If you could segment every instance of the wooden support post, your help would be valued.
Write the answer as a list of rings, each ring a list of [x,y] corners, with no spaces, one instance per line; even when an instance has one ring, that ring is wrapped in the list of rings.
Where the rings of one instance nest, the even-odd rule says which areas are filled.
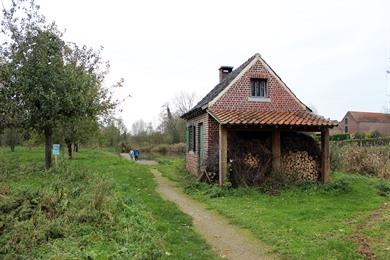
[[[330,158],[329,157],[329,129],[326,129],[321,131],[321,180],[324,184],[329,182],[330,181],[329,174]]]
[[[272,168],[274,173],[278,173],[280,172],[281,164],[281,148],[280,133],[280,129],[275,129],[272,134]]]
[[[219,185],[222,186],[224,185],[228,170],[227,159],[227,130],[225,126],[221,125],[219,125]]]

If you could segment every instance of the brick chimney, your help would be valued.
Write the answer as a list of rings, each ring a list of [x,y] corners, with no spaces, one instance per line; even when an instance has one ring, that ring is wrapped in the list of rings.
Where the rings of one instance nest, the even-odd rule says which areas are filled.
[[[228,66],[221,66],[219,69],[219,78],[221,83],[224,80],[228,74],[232,72],[233,68],[234,67]]]

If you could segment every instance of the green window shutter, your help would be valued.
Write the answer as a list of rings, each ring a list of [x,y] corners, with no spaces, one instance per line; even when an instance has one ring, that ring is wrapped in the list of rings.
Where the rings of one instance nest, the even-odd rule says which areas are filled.
[[[189,148],[189,142],[188,144],[189,140],[189,132],[190,128],[188,126],[185,130],[185,151],[188,152]]]
[[[200,161],[203,161],[205,152],[205,132],[204,125],[202,122],[199,126],[199,151]]]

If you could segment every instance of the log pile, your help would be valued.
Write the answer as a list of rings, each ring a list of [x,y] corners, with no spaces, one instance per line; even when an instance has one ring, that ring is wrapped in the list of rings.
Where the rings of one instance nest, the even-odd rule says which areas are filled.
[[[215,172],[207,171],[205,168],[201,173],[198,178],[198,181],[205,182],[210,183],[208,184],[216,183],[218,180],[219,175]]]
[[[307,151],[300,151],[294,152],[290,151],[282,157],[282,172],[286,175],[293,180],[303,182],[316,182],[319,177],[319,165],[318,160],[316,160],[311,156],[309,155]]]
[[[271,133],[261,132],[233,132],[229,134],[228,147],[228,156],[231,161],[230,180],[234,186],[244,185],[251,186],[258,186],[262,184],[271,173],[272,167],[272,137]],[[311,137],[305,134],[290,132],[285,132],[281,134],[282,170],[293,180],[312,182],[318,181],[320,170],[320,151],[318,143]]]
[[[230,165],[230,171],[231,173],[229,177],[232,186],[260,186],[264,181],[269,170],[270,172],[272,155],[271,148],[271,136],[269,135],[253,136],[246,132],[244,136],[237,133],[231,133],[229,136],[229,142],[228,155],[231,162]]]
[[[243,157],[243,161],[250,167],[257,167],[259,165],[260,161],[258,157],[258,156],[255,155],[250,152],[246,154]]]
[[[316,160],[320,158],[321,152],[319,146],[319,144],[310,136],[306,134],[302,133],[288,132],[286,132],[281,134],[282,155],[290,152],[305,151],[307,152],[309,156]]]
[[[272,169],[272,136],[270,132],[237,132],[231,131],[228,136],[228,148],[229,170],[228,179],[231,183],[233,187],[242,186],[259,186],[263,184],[271,173]],[[318,143],[311,137],[305,134],[290,132],[282,132],[281,137],[281,150],[282,170],[292,181],[317,182],[320,174],[320,151]],[[215,150],[210,150],[205,164],[201,166],[201,173],[198,178],[199,181],[210,183],[218,183],[219,160],[218,147],[213,147]]]

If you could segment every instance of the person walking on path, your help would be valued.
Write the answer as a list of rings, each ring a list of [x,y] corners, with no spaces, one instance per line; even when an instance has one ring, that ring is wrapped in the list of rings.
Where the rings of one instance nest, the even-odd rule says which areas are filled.
[[[133,159],[134,161],[135,156],[134,158],[134,151],[132,150],[130,150],[129,155],[132,161]]]

